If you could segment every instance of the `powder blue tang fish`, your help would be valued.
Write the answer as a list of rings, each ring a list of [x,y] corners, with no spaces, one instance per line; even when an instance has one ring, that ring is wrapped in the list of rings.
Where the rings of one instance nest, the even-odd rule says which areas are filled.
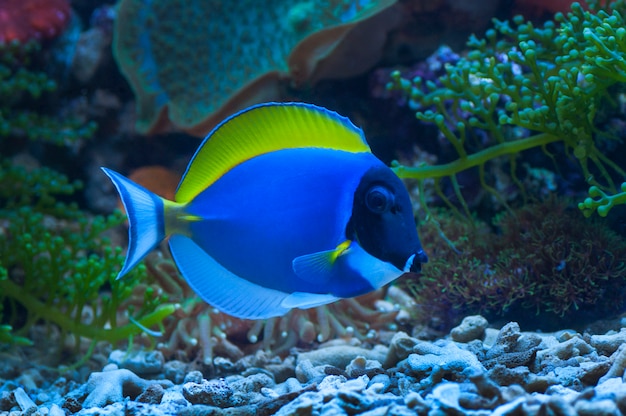
[[[209,304],[231,315],[242,318],[259,319],[283,315],[293,308],[308,308],[367,293],[394,280],[406,272],[419,272],[427,258],[420,244],[408,194],[399,178],[372,154],[361,130],[344,117],[320,107],[301,103],[265,103],[248,108],[226,119],[209,133],[193,157],[177,189],[174,201],[165,200],[117,173],[103,167],[119,192],[129,218],[129,246],[125,263],[118,277],[123,276],[163,239],[169,236],[169,246],[179,270],[196,293]]]

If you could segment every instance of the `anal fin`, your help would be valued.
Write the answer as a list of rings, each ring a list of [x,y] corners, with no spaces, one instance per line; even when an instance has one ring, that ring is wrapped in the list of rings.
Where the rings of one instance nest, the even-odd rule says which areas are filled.
[[[331,303],[340,299],[337,297],[330,294],[318,294],[299,292],[294,292],[288,296],[281,302],[281,306],[288,308],[294,308],[307,309]]]
[[[290,308],[281,304],[290,294],[276,290],[263,287],[248,281],[236,275],[225,268],[203,250],[192,240],[186,236],[175,234],[170,237],[169,243],[172,254],[179,269],[193,290],[206,302],[227,314],[244,319],[264,319],[277,316],[281,316],[288,312]]]

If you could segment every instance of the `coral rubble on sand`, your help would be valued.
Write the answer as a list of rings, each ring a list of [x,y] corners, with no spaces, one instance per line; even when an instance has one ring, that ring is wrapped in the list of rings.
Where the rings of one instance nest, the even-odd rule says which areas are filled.
[[[206,376],[191,365],[176,361],[166,362],[158,351],[131,354],[113,350],[100,372],[93,372],[86,383],[80,384],[61,376],[53,382],[40,383],[45,370],[34,370],[0,387],[0,412],[39,412],[43,414],[108,415],[126,413],[158,415],[249,415],[273,415],[311,414],[322,415],[386,414],[405,415],[461,414],[468,415],[537,415],[548,414],[581,415],[602,414],[621,415],[626,407],[626,384],[623,380],[626,366],[625,329],[600,335],[581,334],[570,331],[551,333],[522,332],[515,322],[508,323],[499,330],[485,328],[487,321],[480,317],[469,317],[449,335],[434,342],[422,341],[399,331],[386,344],[370,345],[344,341],[331,343],[309,352],[295,350],[285,358],[272,357],[261,351],[232,362],[226,359],[217,360],[214,376]],[[19,370],[12,361],[3,361],[0,375]],[[464,342],[452,341],[451,336]]]

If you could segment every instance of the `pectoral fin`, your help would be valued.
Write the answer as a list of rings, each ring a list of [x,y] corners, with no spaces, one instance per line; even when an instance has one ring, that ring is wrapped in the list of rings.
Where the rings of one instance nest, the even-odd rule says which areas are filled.
[[[351,240],[346,240],[334,249],[318,252],[297,257],[292,262],[292,267],[296,275],[300,278],[308,282],[323,285],[329,282],[333,275],[333,266],[339,257],[349,251]]]

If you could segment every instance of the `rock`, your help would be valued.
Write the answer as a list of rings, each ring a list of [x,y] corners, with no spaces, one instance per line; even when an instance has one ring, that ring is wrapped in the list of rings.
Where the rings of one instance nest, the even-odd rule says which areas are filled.
[[[544,414],[548,414],[568,416],[577,416],[577,413],[573,406],[562,396],[554,395],[556,396],[552,396],[546,397],[544,402],[541,407],[544,411]]]
[[[276,363],[269,363],[264,366],[273,376],[276,383],[281,383],[285,381],[290,378],[295,377],[295,357],[289,356],[283,360]]]
[[[183,383],[186,375],[188,365],[178,360],[167,361],[163,366],[163,373],[165,378],[177,384]]]
[[[192,383],[201,384],[203,381],[203,376],[201,372],[196,370],[194,370],[186,374],[183,380],[184,383]]]
[[[383,363],[388,352],[388,348],[378,345],[372,349],[367,349],[360,347],[345,345],[327,347],[298,354],[296,363],[298,364],[304,360],[309,360],[313,366],[324,365],[328,365],[344,369],[352,360],[358,356],[362,356],[369,360],[376,360]]]
[[[485,331],[488,325],[488,321],[483,317],[479,315],[465,317],[460,325],[451,330],[450,335],[453,341],[465,343],[477,339],[482,339],[485,335]]]
[[[604,400],[590,401],[577,401],[574,407],[576,411],[578,416],[621,416],[622,414],[619,410],[615,402],[611,400],[605,399]]]
[[[246,377],[231,383],[230,385],[232,389],[239,392],[250,393],[259,393],[264,388],[274,387],[275,385],[274,381],[271,377],[264,373],[258,373]]]
[[[1,392],[0,393],[0,411],[8,411],[12,408],[17,405],[17,403],[15,399],[15,395],[11,392],[7,391],[3,391]]]
[[[539,336],[530,333],[522,334],[519,325],[515,322],[511,322],[503,326],[499,332],[494,344],[480,357],[482,364],[487,368],[492,368],[497,365],[503,365],[508,368],[513,368],[530,364],[534,359],[536,354],[540,349],[539,345],[543,341]]]
[[[137,401],[142,403],[159,404],[163,398],[164,392],[163,387],[157,384],[152,384],[145,389],[137,398]]]
[[[365,395],[355,391],[348,391],[338,390],[337,395],[335,399],[338,403],[337,403],[341,409],[348,414],[360,414],[370,409],[373,405],[373,400]]]
[[[364,356],[359,356],[354,359],[347,365],[345,370],[346,374],[349,378],[355,378],[364,375],[366,375],[371,378],[378,374],[383,374],[384,371],[380,362],[375,360],[367,360]]]
[[[481,396],[489,399],[500,398],[501,395],[500,386],[488,377],[486,373],[480,369],[476,367],[470,367],[464,371],[464,372],[475,386],[477,391]]]
[[[392,337],[389,349],[384,361],[383,362],[383,368],[389,368],[394,367],[397,363],[407,358],[413,351],[414,346],[419,342],[416,338],[411,337],[407,334],[403,332],[398,332]]]
[[[76,413],[80,411],[83,407],[81,403],[75,398],[71,397],[66,397],[63,403],[62,404],[62,408],[65,409],[71,413]]]
[[[387,391],[392,384],[391,378],[386,374],[377,374],[371,378],[368,384],[367,388],[370,389],[375,388],[377,392],[381,393]]]
[[[573,357],[577,357],[591,353],[595,349],[579,336],[576,336],[537,352],[537,361],[541,363],[546,360],[553,360],[557,359],[562,360],[567,360]]]
[[[26,390],[24,391],[34,391],[37,387],[39,385],[43,384],[44,378],[39,370],[35,368],[23,370],[19,377],[16,378],[16,382]]]
[[[599,354],[609,356],[615,352],[622,344],[626,343],[626,328],[622,328],[619,333],[609,333],[602,335],[591,335],[589,339],[589,344],[597,350]]]
[[[64,413],[63,409],[56,404],[52,404],[52,405],[49,410],[48,415],[49,416],[66,416],[65,411]]]
[[[606,374],[599,379],[599,384],[609,379],[614,377],[618,377],[622,378],[625,372],[626,364],[626,344],[622,344],[611,356],[610,359],[611,365]]]
[[[148,381],[141,378],[128,369],[119,369],[110,371],[92,373],[87,382],[86,391],[89,392],[82,405],[83,408],[102,407],[108,404],[122,402],[126,396],[134,399],[138,396],[151,384],[162,384],[163,387],[169,387],[173,384],[167,380],[157,381]]]
[[[34,402],[22,388],[18,387],[13,393],[17,404],[20,408],[24,414],[31,414],[38,408]]]
[[[148,355],[125,356],[113,354],[114,362],[99,364],[109,370],[92,374],[84,385],[77,382],[86,373],[77,371],[55,381],[30,383],[32,391],[15,384],[18,375],[0,385],[0,413],[55,416],[70,414],[112,416],[127,414],[162,416],[175,414],[188,415],[260,416],[301,414],[381,416],[391,414],[398,416],[421,415],[523,415],[550,414],[567,416],[612,415],[626,414],[626,345],[616,348],[610,357],[600,354],[592,344],[590,335],[581,335],[570,331],[559,335],[521,332],[515,323],[508,323],[497,333],[489,347],[486,341],[475,339],[462,343],[448,339],[422,341],[399,332],[390,339],[390,347],[369,349],[342,344],[322,348],[314,353],[297,353],[285,358],[256,353],[236,362],[221,379],[206,380],[200,371],[186,371],[194,365],[173,361],[160,367],[169,380],[148,380],[121,366],[133,362],[141,364],[136,368],[147,369]],[[276,384],[275,373],[286,379]],[[381,364],[381,359],[392,366],[387,369]],[[603,351],[610,351],[608,340]]]
[[[326,375],[325,371],[326,365],[313,366],[312,362],[307,359],[299,360],[297,367],[296,365],[295,373],[297,380],[302,383],[306,383],[310,382],[314,380],[320,380]]]
[[[275,416],[307,415],[311,415],[320,414],[320,410],[322,407],[324,398],[320,393],[314,392],[308,392],[299,396],[294,400],[287,404],[278,411]]]
[[[125,368],[140,376],[146,376],[158,374],[163,372],[164,362],[165,361],[163,355],[160,351],[141,351],[129,352],[118,350],[113,350],[109,356],[109,362],[115,364],[120,368]]]
[[[460,349],[457,345],[451,342],[445,342],[441,345],[424,342],[419,342],[414,348],[416,353],[410,354],[408,358],[399,364],[398,367],[402,368],[407,374],[418,377],[428,376],[435,372],[456,372],[460,373],[466,368],[471,367],[484,368],[478,360],[476,356],[468,351]]]
[[[410,392],[404,396],[404,400],[406,405],[409,409],[414,410],[418,414],[426,414],[429,409],[429,405],[422,397],[419,393],[415,392]]]
[[[183,395],[191,404],[203,404],[223,408],[231,406],[231,398],[233,394],[233,389],[224,380],[220,379],[221,380],[210,380],[212,381],[203,380],[202,383],[188,382],[183,385]]]

